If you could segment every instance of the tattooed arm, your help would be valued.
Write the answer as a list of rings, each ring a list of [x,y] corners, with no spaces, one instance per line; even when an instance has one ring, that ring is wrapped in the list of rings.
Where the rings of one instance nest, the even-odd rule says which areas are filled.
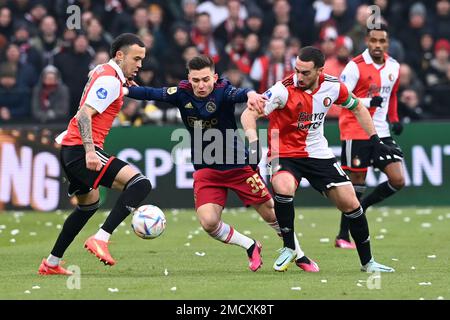
[[[97,113],[97,111],[85,103],[79,110],[76,116],[78,124],[78,127],[83,144],[86,154],[86,165],[87,169],[95,171],[99,171],[102,166],[101,162],[95,151],[95,148],[92,136],[92,116]]]

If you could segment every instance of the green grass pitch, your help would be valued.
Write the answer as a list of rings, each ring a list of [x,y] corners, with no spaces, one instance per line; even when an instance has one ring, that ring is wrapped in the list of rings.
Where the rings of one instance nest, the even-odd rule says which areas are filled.
[[[286,273],[277,273],[271,268],[282,242],[252,209],[227,209],[222,218],[241,232],[262,241],[264,266],[256,273],[249,271],[246,253],[242,248],[223,244],[210,238],[199,226],[193,210],[166,210],[167,228],[162,236],[153,240],[143,240],[134,235],[129,224],[130,217],[115,231],[109,250],[118,263],[112,267],[106,267],[82,247],[86,238],[95,232],[106,216],[104,211],[96,214],[71,245],[65,255],[65,266],[79,266],[81,277],[69,279],[63,276],[42,277],[36,274],[42,258],[47,257],[68,212],[34,213],[8,212],[0,214],[0,299],[195,299],[264,299],[279,300],[298,299],[450,299],[449,261],[450,225],[450,207],[422,208],[411,207],[397,208],[381,207],[367,211],[371,234],[372,251],[377,261],[395,268],[395,273],[372,277],[368,274],[359,271],[359,261],[355,251],[337,249],[333,247],[340,217],[336,210],[327,208],[296,208],[296,231],[305,253],[319,264],[321,271],[316,274],[309,274],[302,271],[293,263]]]

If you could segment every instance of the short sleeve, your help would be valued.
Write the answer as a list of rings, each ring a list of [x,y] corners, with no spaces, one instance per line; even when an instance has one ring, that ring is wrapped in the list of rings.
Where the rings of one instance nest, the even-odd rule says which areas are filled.
[[[111,76],[101,76],[95,80],[95,81],[89,89],[85,102],[87,104],[96,110],[100,113],[106,110],[107,107],[119,97],[121,88],[121,84],[119,80],[115,77]]]
[[[280,82],[278,82],[262,94],[269,100],[265,102],[264,113],[267,116],[275,110],[284,108],[287,102],[288,98],[288,89]]]
[[[348,91],[353,92],[354,88],[355,88],[360,76],[358,67],[354,61],[350,61],[346,66],[342,72],[340,76],[340,81],[345,84],[346,88],[347,87]]]

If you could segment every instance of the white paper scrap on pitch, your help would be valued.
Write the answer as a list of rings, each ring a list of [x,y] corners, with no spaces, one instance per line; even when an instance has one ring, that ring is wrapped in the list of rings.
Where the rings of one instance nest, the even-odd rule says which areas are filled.
[[[430,282],[420,282],[419,285],[422,286],[429,286],[433,284]]]
[[[164,273],[165,276],[169,276],[167,275],[169,274],[167,268],[165,268]]]
[[[434,259],[436,258],[436,255],[428,255],[427,258]]]
[[[375,239],[379,240],[384,239],[384,235],[379,235],[375,236]]]
[[[291,287],[291,290],[296,291],[301,291],[301,287]]]
[[[13,235],[13,236],[18,234],[19,232],[20,234],[20,230],[18,229],[15,229],[11,230],[10,234]]]
[[[431,223],[425,222],[421,224],[421,227],[424,228],[430,228],[431,227]]]
[[[329,243],[330,241],[330,239],[328,238],[321,238],[320,241],[320,243]]]
[[[322,279],[321,282],[322,283],[327,283],[327,280],[326,279]]]
[[[29,290],[24,291],[25,294],[30,294],[32,292]]]
[[[40,289],[40,286],[36,285],[31,287],[33,288],[31,289],[37,290],[35,289]]]
[[[191,244],[188,242],[183,245],[189,247]]]
[[[169,289],[172,291],[176,291],[177,289],[177,287],[173,287]]]
[[[119,289],[117,288],[108,288],[109,293],[110,292],[114,292],[112,293],[116,292],[119,292]]]
[[[195,252],[195,253],[197,256],[201,256],[202,257],[206,255],[206,253],[204,252],[197,252],[199,251]]]
[[[247,230],[245,230],[243,231],[244,235],[251,235],[251,231]]]
[[[409,217],[404,217],[403,220],[405,222],[410,222],[411,220],[411,218]]]

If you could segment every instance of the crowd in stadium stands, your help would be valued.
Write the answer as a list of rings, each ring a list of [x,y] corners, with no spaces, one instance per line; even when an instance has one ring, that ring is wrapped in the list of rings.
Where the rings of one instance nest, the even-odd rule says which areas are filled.
[[[252,87],[260,93],[293,71],[293,65],[297,52],[302,46],[311,45],[319,47],[327,57],[325,72],[338,77],[348,60],[364,51],[367,21],[372,19],[368,6],[377,5],[390,30],[390,54],[401,63],[399,95],[399,115],[405,122],[434,118],[450,118],[450,104],[447,96],[450,91],[450,0],[423,1],[411,0],[208,0],[107,0],[103,1],[83,0],[0,0],[0,123],[30,122],[34,123],[65,122],[76,113],[79,101],[90,70],[96,66],[109,60],[108,50],[113,38],[123,32],[131,32],[140,36],[146,45],[147,55],[136,81],[139,85],[154,86],[176,86],[186,75],[185,61],[200,53],[208,54],[214,59],[218,75],[225,76],[236,86]],[[148,100],[145,104],[134,101],[125,101],[125,106],[116,121],[116,125],[140,125],[148,122],[157,124],[179,121],[178,111]],[[73,12],[67,13],[69,5],[78,5],[81,9],[81,28],[72,30],[67,27],[67,20]],[[338,117],[339,109],[330,110],[329,118]]]

